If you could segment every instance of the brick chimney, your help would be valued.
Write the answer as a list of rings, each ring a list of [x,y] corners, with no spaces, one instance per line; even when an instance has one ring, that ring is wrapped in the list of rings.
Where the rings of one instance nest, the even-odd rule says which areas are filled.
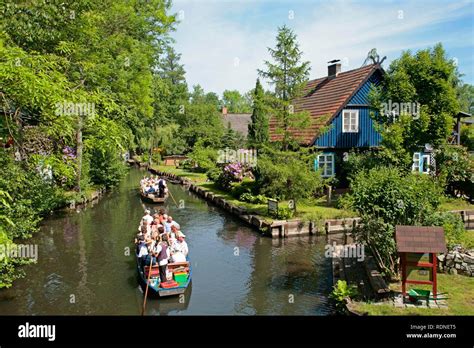
[[[341,64],[339,59],[334,59],[336,60],[329,61],[328,64],[328,76],[329,78],[333,78],[337,76],[341,71]]]
[[[227,107],[223,106],[225,107],[222,107],[222,115],[227,115]]]

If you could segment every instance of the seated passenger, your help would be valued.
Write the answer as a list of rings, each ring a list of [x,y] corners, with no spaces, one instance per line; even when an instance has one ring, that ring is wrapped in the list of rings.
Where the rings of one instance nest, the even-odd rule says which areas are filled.
[[[186,258],[184,254],[178,251],[173,253],[172,252],[171,259],[173,263],[182,262],[186,262]]]
[[[187,256],[189,251],[188,246],[185,240],[185,235],[180,231],[178,231],[177,236],[177,240],[175,248],[176,253],[177,252],[181,252],[185,257]]]

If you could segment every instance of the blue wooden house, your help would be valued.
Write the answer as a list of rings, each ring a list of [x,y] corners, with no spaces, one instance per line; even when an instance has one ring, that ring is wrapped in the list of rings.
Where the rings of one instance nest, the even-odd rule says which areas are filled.
[[[381,135],[375,128],[369,112],[377,112],[369,107],[368,95],[372,85],[378,85],[383,77],[383,70],[379,64],[373,64],[341,73],[341,64],[337,62],[328,66],[328,75],[315,80],[309,81],[301,98],[294,101],[295,112],[308,111],[312,121],[311,126],[303,130],[294,130],[293,134],[303,145],[315,147],[320,154],[315,158],[315,168],[320,168],[322,177],[331,177],[337,173],[344,157],[350,150],[355,148],[365,150],[379,147],[381,140]],[[281,140],[281,135],[277,134],[275,130],[277,125],[275,119],[270,119],[270,137],[272,141]]]

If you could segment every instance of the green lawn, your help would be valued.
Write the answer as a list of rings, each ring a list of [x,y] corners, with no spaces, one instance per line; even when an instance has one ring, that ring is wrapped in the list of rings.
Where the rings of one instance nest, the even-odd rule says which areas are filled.
[[[355,309],[360,312],[366,312],[370,315],[474,315],[474,277],[460,275],[438,274],[438,293],[447,293],[448,300],[447,301],[448,309],[426,308],[397,308],[392,305],[379,304],[360,302],[354,302]],[[390,288],[395,291],[401,291],[401,283],[390,284]],[[431,289],[431,286],[421,285],[410,285],[410,288],[425,289]]]
[[[173,174],[178,176],[185,177],[196,183],[206,182],[207,178],[207,177],[205,173],[199,173],[193,172],[173,167],[175,166],[156,165],[152,165],[151,167],[156,170]]]
[[[445,197],[443,201],[441,203],[440,208],[439,210],[443,211],[464,210],[474,210],[474,205],[463,199],[459,198],[453,198]]]

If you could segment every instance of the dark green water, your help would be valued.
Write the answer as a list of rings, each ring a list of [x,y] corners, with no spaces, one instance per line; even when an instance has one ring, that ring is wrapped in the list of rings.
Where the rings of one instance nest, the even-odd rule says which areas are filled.
[[[186,234],[193,266],[192,284],[181,303],[179,297],[148,300],[147,315],[187,314],[200,315],[325,315],[333,312],[327,297],[331,289],[331,270],[330,261],[324,257],[325,237],[306,237],[277,240],[262,237],[235,218],[202,200],[178,185],[170,185],[170,190],[177,201],[183,200],[184,208],[177,208],[170,198],[164,206],[181,225],[182,231]],[[16,281],[11,289],[0,291],[0,314],[24,315],[140,315],[143,298],[142,290],[138,285],[132,240],[145,207],[137,193],[138,182],[144,172],[132,168],[129,174],[116,191],[109,193],[95,205],[78,212],[59,213],[44,221],[40,231],[27,243],[38,244],[39,256],[37,264],[25,266],[26,278]]]

